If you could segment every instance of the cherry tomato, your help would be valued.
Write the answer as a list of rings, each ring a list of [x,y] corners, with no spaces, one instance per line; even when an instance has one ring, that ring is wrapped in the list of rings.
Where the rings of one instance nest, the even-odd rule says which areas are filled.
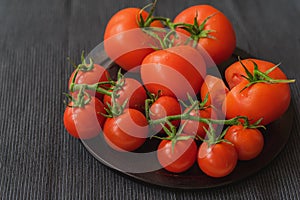
[[[208,97],[206,105],[212,105],[218,109],[218,108],[222,108],[223,103],[227,94],[229,90],[228,89],[224,83],[223,80],[217,77],[211,75],[207,75],[205,78],[204,82],[201,87],[201,91],[200,92],[202,101],[204,101],[204,100],[207,94],[208,96]]]
[[[183,133],[184,132],[191,135],[197,135],[202,138],[204,139],[206,135],[205,129],[204,128],[208,129],[209,128],[208,124],[202,122],[191,120],[183,120],[182,122],[183,124],[186,123],[183,129]],[[192,110],[190,113],[191,116],[195,116],[203,118],[209,118],[216,119],[217,117],[217,116],[214,110],[210,107],[206,108],[197,110]],[[189,108],[188,106],[184,112],[186,112]]]
[[[177,115],[181,114],[181,108],[180,104],[177,99],[167,96],[161,96],[151,105],[149,111],[150,119],[153,120],[164,118],[164,117],[173,115]],[[160,124],[158,124],[153,126],[152,127],[152,128],[156,133],[160,131],[162,128]],[[171,122],[174,126],[178,127],[180,123],[180,120],[174,120]],[[165,123],[166,127],[169,127],[166,125]]]
[[[233,144],[237,151],[239,160],[249,160],[254,158],[258,156],[261,152],[263,148],[264,144],[264,139],[262,134],[258,129],[252,128],[246,128],[241,125],[234,125],[229,128],[226,133],[224,138]]]
[[[100,82],[108,81],[109,74],[105,69],[105,68],[97,64],[94,64],[94,66],[92,70],[88,71],[83,71],[79,70],[75,80],[76,85],[77,84],[94,84]],[[92,96],[95,96],[101,100],[102,100],[103,96],[103,94],[93,91],[89,90],[85,90]],[[69,87],[72,82],[72,80],[74,76],[76,70],[74,70],[74,71],[71,75],[69,81]],[[105,84],[107,85],[103,85],[104,87],[109,85]]]
[[[107,118],[106,122],[105,122],[103,131],[105,140],[109,146],[118,151],[133,151],[142,146],[146,139],[148,135],[148,123],[144,115],[140,111],[133,109],[128,108],[124,110],[123,114],[112,118]]]
[[[229,174],[233,171],[236,166],[238,157],[236,150],[233,145],[225,142],[222,142],[212,145],[209,146],[207,142],[203,142],[200,146],[198,153],[197,161],[200,168],[203,172],[209,176],[214,177],[223,177]]]
[[[207,20],[204,27],[204,31],[211,30],[214,32],[208,33],[209,37],[200,37],[198,44],[202,46],[207,52],[211,57],[216,64],[219,64],[227,60],[232,54],[236,46],[236,38],[234,30],[231,23],[228,19],[222,12],[215,8],[209,5],[197,5],[188,8],[184,10],[175,17],[174,23],[179,23],[181,22],[190,24],[194,24],[194,18],[197,17],[197,21],[199,25],[208,17],[211,16],[211,18]],[[179,28],[176,30],[185,34],[190,35],[188,32]],[[203,34],[203,30],[202,32],[197,34]]]
[[[108,56],[125,70],[137,71],[137,67],[141,64],[145,56],[154,51],[152,44],[154,39],[142,31],[141,27],[138,23],[138,20],[141,15],[144,20],[147,18],[148,14],[147,12],[138,8],[125,8],[114,14],[108,23],[105,30],[104,37],[104,47]],[[149,26],[159,27],[163,27],[159,21],[155,21]]]
[[[238,61],[227,68],[226,73],[226,78],[232,89],[228,93],[225,99],[223,106],[223,110],[226,114],[226,118],[232,118],[238,116],[247,116],[251,123],[255,122],[261,118],[263,118],[261,124],[266,125],[274,121],[280,117],[287,109],[290,103],[291,96],[290,93],[290,86],[286,83],[256,83],[245,89],[244,89],[250,81],[240,77],[245,74],[240,63]],[[257,64],[260,71],[264,72],[274,66],[276,65],[266,61],[251,59],[253,61]],[[268,74],[271,78],[276,79],[287,79],[284,73],[277,67],[275,70]],[[241,61],[251,73],[253,70],[253,62],[250,61],[250,59],[248,59]]]
[[[66,107],[63,120],[64,120],[64,125],[69,134],[76,138],[85,139],[90,139],[98,135],[102,130],[102,128],[106,119],[101,113],[105,114],[104,106],[102,102],[98,99],[94,97],[91,97],[91,101],[86,105],[83,106],[85,107]],[[73,105],[72,101],[69,106],[73,106]]]
[[[175,145],[172,147],[172,141],[170,140],[162,140],[159,145],[158,147],[157,156],[160,163],[165,170],[175,173],[179,173],[183,172],[187,170],[195,163],[197,155],[197,148],[196,144],[194,140],[190,138],[191,139],[184,140],[180,140],[176,141]]]
[[[128,105],[127,107],[131,108],[136,109],[143,112],[144,111],[145,103],[146,98],[147,100],[147,95],[145,90],[140,82],[132,78],[125,78],[124,80],[124,84],[121,89],[116,92],[117,97],[115,102],[121,105],[127,100],[128,100]],[[108,102],[111,106],[111,96],[107,95],[104,95],[104,97],[103,101],[106,106]]]
[[[161,95],[172,96],[179,99],[183,100],[187,100],[187,92],[192,96],[194,96],[198,93],[203,82],[204,78],[206,74],[206,66],[204,61],[202,57],[198,51],[193,48],[189,46],[176,46],[168,49],[160,50],[154,52],[148,55],[143,61],[141,68],[141,77],[144,84],[147,89],[152,93],[158,95],[159,91],[161,91]]]

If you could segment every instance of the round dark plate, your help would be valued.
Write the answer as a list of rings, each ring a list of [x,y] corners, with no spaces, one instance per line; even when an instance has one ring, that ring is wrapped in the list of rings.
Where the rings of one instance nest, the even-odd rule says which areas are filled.
[[[187,171],[179,174],[171,173],[163,169],[158,168],[159,164],[152,161],[148,163],[144,160],[122,153],[112,150],[105,142],[102,134],[95,138],[90,140],[82,140],[83,144],[86,148],[96,159],[109,167],[136,179],[148,183],[165,187],[183,189],[198,189],[211,188],[228,184],[241,180],[254,174],[269,164],[281,151],[287,142],[290,134],[293,121],[293,110],[291,105],[286,113],[276,121],[267,126],[267,130],[263,132],[265,144],[263,150],[259,156],[252,160],[248,161],[239,161],[236,167],[232,173],[225,177],[219,178],[213,178],[204,174],[195,163],[193,167]],[[116,74],[118,67],[112,63],[105,54],[99,55],[91,52],[89,56],[93,58],[96,62],[108,67],[111,74]],[[239,55],[242,59],[252,57],[252,56],[242,50],[237,48],[230,59],[218,67],[222,76],[227,66],[236,61]],[[160,142],[156,139],[148,139],[142,147],[135,152],[136,154],[141,153],[154,152]],[[140,171],[133,171],[129,169],[141,168],[149,165],[153,165],[154,171],[145,170],[146,172]],[[152,154],[152,159],[155,159]]]

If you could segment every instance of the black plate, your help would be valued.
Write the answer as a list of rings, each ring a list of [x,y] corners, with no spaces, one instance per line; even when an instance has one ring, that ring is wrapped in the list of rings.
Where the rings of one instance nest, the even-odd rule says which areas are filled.
[[[157,185],[171,188],[190,189],[198,189],[211,188],[235,182],[250,176],[257,172],[270,163],[281,151],[287,142],[290,134],[293,121],[293,110],[291,105],[286,113],[276,121],[267,126],[267,130],[263,132],[265,143],[263,150],[259,156],[252,160],[248,161],[239,161],[236,167],[232,173],[225,177],[219,178],[212,178],[204,174],[195,163],[193,167],[184,173],[175,174],[159,168],[160,167],[154,153],[149,163],[144,159],[134,158],[134,156],[124,153],[117,152],[111,149],[105,142],[102,134],[91,140],[81,141],[86,148],[97,160],[110,167],[127,175],[144,182]],[[228,65],[236,61],[239,55],[242,59],[252,57],[241,49],[237,49],[229,60],[218,67],[221,73],[222,74]],[[148,139],[142,147],[135,152],[137,153],[150,152],[154,152],[160,142],[155,139]],[[106,55],[101,55],[96,58],[92,52],[89,56],[96,60],[96,63],[100,63],[105,66],[109,66],[112,73],[115,73],[119,68],[113,65]],[[154,171],[149,171],[145,172],[142,170],[133,171],[130,169],[141,168],[153,165]]]

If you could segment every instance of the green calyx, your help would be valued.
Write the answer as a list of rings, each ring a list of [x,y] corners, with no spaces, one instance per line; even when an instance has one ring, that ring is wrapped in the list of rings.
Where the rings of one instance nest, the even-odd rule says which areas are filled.
[[[213,30],[206,30],[205,27],[206,23],[207,25],[207,21],[215,15],[218,13],[215,13],[211,15],[210,15],[205,19],[204,20],[200,25],[197,20],[198,14],[197,12],[196,15],[194,19],[194,23],[193,24],[179,23],[177,26],[175,23],[175,26],[184,30],[190,33],[191,34],[191,38],[196,42],[198,42],[201,38],[205,38],[216,39],[215,37],[210,35],[210,33],[215,32],[217,31]]]
[[[244,75],[241,76],[250,82],[239,92],[241,92],[247,88],[257,83],[277,84],[284,83],[294,83],[295,81],[295,79],[287,80],[289,79],[275,79],[271,78],[268,74],[276,69],[281,64],[278,64],[271,68],[265,72],[260,71],[258,68],[258,66],[254,61],[250,60],[253,64],[254,66],[253,73],[250,72],[242,62],[240,59],[240,57],[238,57],[240,63],[244,69],[245,70],[246,76]]]
[[[128,103],[129,99],[127,99],[121,104],[118,103],[117,100],[119,98],[118,91],[123,89],[123,88],[125,84],[125,78],[123,74],[121,73],[121,69],[118,71],[117,80],[114,84],[111,89],[113,91],[111,91],[109,96],[111,97],[111,104],[109,103],[107,103],[107,108],[105,108],[105,109],[108,114],[103,116],[110,118],[120,116],[122,113],[123,115],[124,110],[126,107]]]
[[[71,95],[67,93],[64,93],[68,99],[70,101],[67,103],[65,103],[67,106],[75,108],[75,107],[79,107],[81,108],[90,103],[91,99],[91,95],[86,92],[84,87],[82,87],[79,91],[76,98]],[[72,106],[69,105],[69,102],[72,102]]]
[[[167,135],[167,137],[160,137],[155,135],[153,136],[152,137],[163,140],[170,140],[172,143],[172,153],[173,153],[175,146],[178,140],[179,141],[184,141],[189,139],[193,139],[196,137],[192,135],[182,135],[183,130],[186,123],[180,126],[178,130],[177,129],[171,122],[167,120],[167,121],[164,122],[168,125],[167,126],[163,123],[160,123],[160,124]]]

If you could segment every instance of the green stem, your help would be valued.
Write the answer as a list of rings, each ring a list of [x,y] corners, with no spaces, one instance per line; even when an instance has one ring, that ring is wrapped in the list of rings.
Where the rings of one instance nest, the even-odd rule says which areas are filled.
[[[157,124],[164,123],[167,121],[182,120],[189,120],[202,122],[207,124],[211,124],[228,125],[237,125],[241,123],[238,119],[242,119],[248,121],[248,119],[247,118],[243,116],[239,116],[231,119],[225,120],[220,120],[207,118],[203,118],[196,116],[192,116],[187,112],[182,114],[176,115],[166,116],[166,117],[154,120],[149,120],[149,123],[153,125],[153,124]]]
[[[70,89],[71,92],[78,91],[76,90],[81,90],[81,88],[84,88],[88,90],[95,91],[99,93],[111,96],[112,94],[113,93],[103,88],[99,87],[99,83],[91,84],[92,85],[86,84],[73,84],[72,82]],[[102,83],[105,84],[107,83]]]

